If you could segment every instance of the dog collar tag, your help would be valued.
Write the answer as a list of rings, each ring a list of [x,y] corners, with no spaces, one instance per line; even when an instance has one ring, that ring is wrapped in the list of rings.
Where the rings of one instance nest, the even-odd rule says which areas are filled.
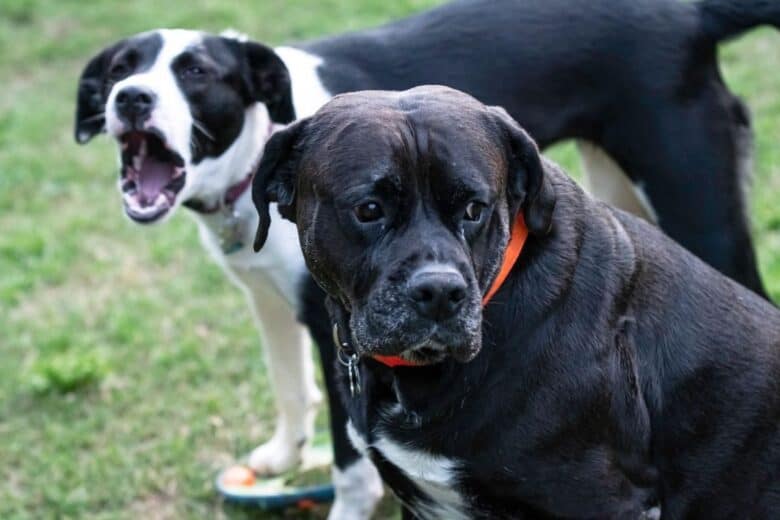
[[[229,255],[236,252],[244,247],[244,223],[237,211],[231,207],[226,207],[225,210],[223,220],[219,227],[218,234],[220,242],[220,248],[225,255]]]
[[[346,354],[342,349],[338,349],[338,362],[347,368],[349,383],[350,394],[353,398],[361,393],[361,382],[358,364],[359,359],[357,354]]]
[[[356,353],[348,354],[345,350],[350,346],[345,342],[341,342],[338,331],[338,323],[333,323],[333,339],[337,349],[337,356],[339,363],[347,368],[349,383],[350,394],[353,398],[361,393],[361,383],[360,374],[358,366],[359,358]]]

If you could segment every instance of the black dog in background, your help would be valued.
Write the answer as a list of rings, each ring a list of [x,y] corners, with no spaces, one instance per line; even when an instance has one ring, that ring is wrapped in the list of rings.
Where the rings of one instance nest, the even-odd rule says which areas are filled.
[[[442,84],[467,92],[486,104],[503,106],[543,148],[559,140],[574,138],[597,146],[581,146],[594,195],[623,208],[644,210],[669,235],[718,270],[765,296],[755,261],[744,192],[751,155],[751,134],[748,108],[725,86],[717,63],[717,44],[761,23],[780,26],[780,2],[765,0],[530,0],[454,1],[432,11],[376,29],[301,44],[299,48],[323,61],[316,71],[328,94],[367,89],[402,90],[423,84]]]
[[[704,263],[644,221],[590,198],[556,166],[540,158],[534,143],[502,109],[486,107],[465,94],[442,87],[423,87],[404,92],[360,92],[337,97],[315,115],[273,135],[254,180],[253,196],[260,218],[256,248],[262,247],[269,223],[269,202],[278,202],[281,214],[296,222],[304,256],[314,278],[328,292],[332,320],[348,367],[340,369],[354,445],[370,457],[406,508],[418,518],[638,518],[650,507],[660,503],[663,518],[777,518],[780,513],[780,311]],[[525,247],[494,298],[482,309],[482,300],[497,275],[513,225],[528,230]],[[377,356],[396,356],[417,366],[389,368]]]

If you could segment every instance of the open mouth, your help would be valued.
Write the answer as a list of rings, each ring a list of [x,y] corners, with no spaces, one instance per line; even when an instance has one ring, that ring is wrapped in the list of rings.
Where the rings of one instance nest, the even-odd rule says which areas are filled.
[[[170,148],[161,134],[153,131],[132,131],[119,136],[122,162],[120,188],[123,194],[124,207],[128,216],[137,222],[148,223],[159,219],[173,207],[177,196],[185,184],[184,159]]]

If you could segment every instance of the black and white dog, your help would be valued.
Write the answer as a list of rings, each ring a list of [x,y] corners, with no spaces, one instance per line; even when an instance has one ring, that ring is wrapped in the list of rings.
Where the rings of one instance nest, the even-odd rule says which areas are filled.
[[[331,316],[345,363],[340,377],[349,411],[352,442],[373,459],[385,481],[415,518],[561,518],[638,519],[659,503],[664,518],[767,519],[780,515],[780,310],[707,265],[645,221],[590,198],[556,166],[540,157],[534,143],[503,109],[483,106],[472,97],[445,87],[420,87],[404,92],[369,91],[339,95],[311,116],[272,136],[254,180],[253,195],[260,217],[257,248],[269,232],[269,202],[274,201],[282,215],[296,222],[303,253],[312,275],[328,294]],[[498,278],[501,282],[492,300],[484,301]]]
[[[424,83],[443,83],[468,91],[487,103],[504,105],[544,145],[569,137],[580,139],[594,190],[610,200],[646,216],[716,267],[761,293],[741,191],[750,133],[747,110],[726,88],[717,70],[716,43],[760,23],[780,23],[780,8],[769,2],[712,0],[689,4],[670,0],[526,0],[479,0],[453,3],[383,27],[275,49],[239,38],[179,30],[158,30],[124,39],[99,53],[86,66],[79,85],[75,135],[82,144],[104,129],[119,143],[121,160],[119,187],[128,217],[142,223],[162,221],[183,205],[191,209],[205,247],[246,295],[265,334],[264,345],[279,416],[275,436],[253,452],[249,463],[259,472],[279,472],[298,463],[311,431],[319,394],[314,384],[307,333],[294,319],[301,306],[299,287],[306,274],[293,226],[282,222],[273,227],[262,255],[253,255],[249,246],[257,220],[245,187],[268,138],[277,127],[312,114],[336,93],[367,88],[401,89]],[[372,467],[353,452],[340,427],[335,427],[337,500],[333,517],[365,516],[382,492]],[[330,331],[314,329],[311,333],[323,349],[323,363],[331,363]],[[331,420],[338,425],[345,415],[335,399]],[[350,496],[355,485],[366,487]]]

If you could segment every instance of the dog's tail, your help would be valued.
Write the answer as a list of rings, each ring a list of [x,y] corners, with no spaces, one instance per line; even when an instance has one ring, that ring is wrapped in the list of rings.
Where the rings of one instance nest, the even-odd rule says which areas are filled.
[[[715,43],[738,35],[747,30],[760,25],[770,25],[780,28],[780,0],[700,0],[695,4],[701,13],[703,30]]]

